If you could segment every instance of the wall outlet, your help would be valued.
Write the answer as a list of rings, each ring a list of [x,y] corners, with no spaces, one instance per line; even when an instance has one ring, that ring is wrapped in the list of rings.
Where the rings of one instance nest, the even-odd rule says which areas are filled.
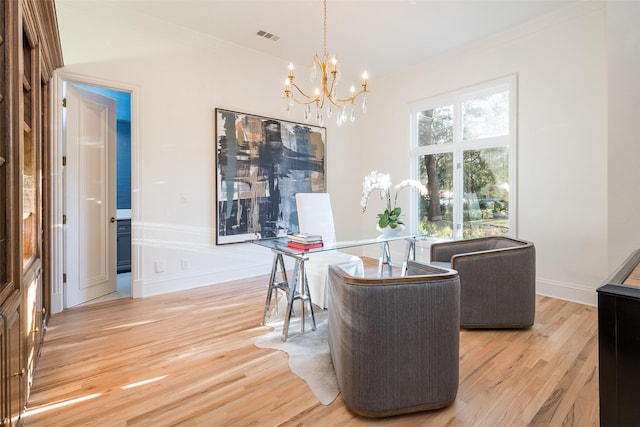
[[[187,259],[182,259],[181,262],[181,266],[182,270],[188,270],[189,268],[189,260]]]
[[[155,272],[157,273],[161,273],[165,271],[164,262],[160,261],[156,261],[154,262]]]

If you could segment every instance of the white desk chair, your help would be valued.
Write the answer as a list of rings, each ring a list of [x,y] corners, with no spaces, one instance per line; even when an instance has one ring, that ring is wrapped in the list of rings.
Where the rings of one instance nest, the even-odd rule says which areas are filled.
[[[328,308],[328,268],[330,264],[339,265],[347,274],[358,277],[364,276],[364,269],[362,260],[358,257],[347,253],[332,250],[328,251],[309,254],[309,259],[305,264],[305,270],[308,281],[309,290],[314,304],[322,308]],[[296,201],[300,233],[318,234],[322,236],[325,246],[335,244],[336,237],[330,198],[328,193],[296,193]]]

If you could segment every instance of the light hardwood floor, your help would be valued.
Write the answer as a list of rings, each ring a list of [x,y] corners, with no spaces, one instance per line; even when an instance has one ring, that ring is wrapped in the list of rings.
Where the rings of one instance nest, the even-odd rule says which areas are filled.
[[[368,425],[427,426],[598,426],[597,308],[537,296],[536,324],[528,330],[489,330],[461,331],[460,384],[457,399],[453,405],[442,410],[376,420],[362,418],[349,412],[340,396],[329,406],[321,405],[302,380],[289,371],[286,353],[254,347],[254,339],[270,330],[260,324],[266,291],[267,276],[142,299],[123,299],[70,309],[51,317],[35,375],[31,396],[24,419],[24,426],[269,426],[290,425],[355,426]]]

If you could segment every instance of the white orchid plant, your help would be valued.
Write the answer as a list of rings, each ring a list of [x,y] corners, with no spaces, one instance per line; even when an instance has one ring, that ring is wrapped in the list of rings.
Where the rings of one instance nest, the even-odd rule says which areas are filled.
[[[369,198],[374,191],[378,190],[380,195],[380,199],[386,201],[386,208],[383,213],[377,215],[379,228],[384,228],[388,226],[393,229],[397,228],[399,224],[404,224],[400,219],[401,212],[401,208],[396,206],[398,194],[403,188],[412,187],[418,190],[421,195],[427,195],[428,191],[422,183],[416,180],[404,180],[399,184],[394,187],[395,192],[392,205],[392,185],[390,175],[373,170],[369,175],[365,176],[363,183],[363,190],[361,202],[362,212],[366,211]]]

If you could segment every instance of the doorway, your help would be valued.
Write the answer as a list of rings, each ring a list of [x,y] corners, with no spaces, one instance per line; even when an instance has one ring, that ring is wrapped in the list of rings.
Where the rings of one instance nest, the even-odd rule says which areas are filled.
[[[64,80],[62,86],[63,97],[70,108],[63,114],[64,156],[69,158],[68,167],[77,169],[71,173],[65,171],[65,199],[71,201],[72,205],[65,208],[67,214],[75,209],[74,199],[78,199],[77,221],[66,226],[74,228],[73,233],[66,233],[79,239],[80,258],[86,254],[87,259],[74,261],[72,255],[66,256],[65,266],[74,272],[74,263],[79,262],[80,276],[66,275],[76,280],[64,287],[65,307],[131,297],[132,267],[131,221],[132,217],[131,188],[131,92],[80,82]],[[65,237],[65,248],[77,246]],[[101,173],[93,173],[90,169],[101,169]],[[115,153],[105,155],[114,148]],[[71,132],[66,128],[80,129]],[[95,206],[108,205],[105,209]]]
[[[131,298],[131,292],[131,165],[131,93],[118,90],[83,84],[75,84],[84,89],[116,100],[116,119],[117,123],[116,144],[116,186],[117,214],[116,219],[117,229],[116,246],[117,260],[116,271],[117,275],[116,286],[116,291],[86,302],[88,304],[122,298]]]

